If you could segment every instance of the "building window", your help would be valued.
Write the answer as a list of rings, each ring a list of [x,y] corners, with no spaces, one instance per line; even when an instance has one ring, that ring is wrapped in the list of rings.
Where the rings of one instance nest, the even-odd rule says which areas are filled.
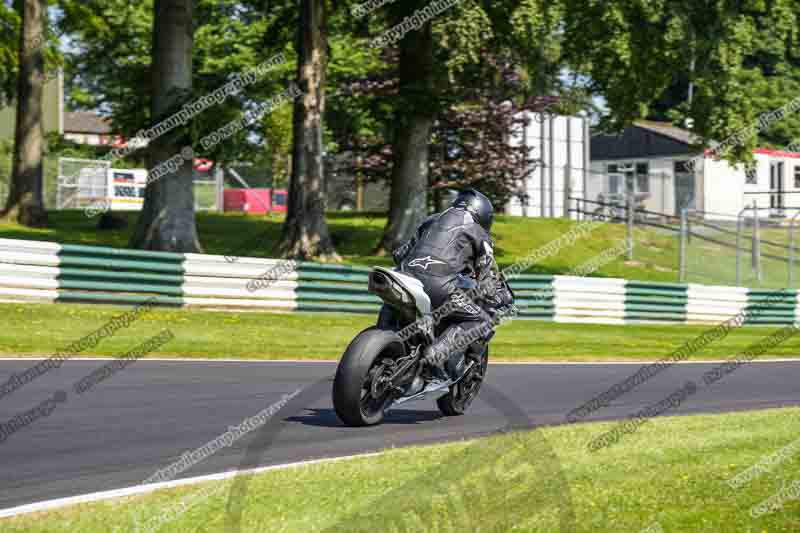
[[[688,161],[676,161],[674,164],[674,173],[679,174],[684,174],[691,173],[688,168]]]
[[[758,184],[757,167],[757,161],[752,164],[745,169],[745,178],[746,176],[745,183],[748,184]]]
[[[650,192],[649,183],[649,163],[636,163],[636,186],[637,192],[648,193]]]
[[[794,185],[795,189],[800,189],[800,165],[796,165],[794,171]]]
[[[675,205],[675,213],[679,213],[683,209],[696,209],[695,194],[695,176],[694,169],[690,167],[688,161],[674,161],[674,183]]]
[[[616,194],[620,193],[620,175],[616,174],[609,174],[609,193]]]
[[[606,168],[606,172],[608,177],[608,192],[612,194],[616,194],[620,193],[621,179],[621,175],[617,173],[619,172],[619,168],[617,164],[608,164]]]
[[[642,163],[632,163],[610,164],[606,165],[606,170],[608,178],[608,192],[612,194],[645,193],[650,193],[649,172],[649,163],[646,162]]]

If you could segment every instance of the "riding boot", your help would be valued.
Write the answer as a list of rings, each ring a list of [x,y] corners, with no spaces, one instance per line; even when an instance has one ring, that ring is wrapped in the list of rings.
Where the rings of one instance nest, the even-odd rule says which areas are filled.
[[[466,364],[464,353],[454,353],[448,358],[445,364],[445,368],[451,379],[458,379],[464,371]]]
[[[423,358],[434,371],[434,377],[448,379],[458,377],[445,370],[445,364],[451,360],[457,361],[463,359],[463,355],[465,348],[460,346],[458,340],[465,330],[458,325],[450,327],[432,344],[424,351]]]

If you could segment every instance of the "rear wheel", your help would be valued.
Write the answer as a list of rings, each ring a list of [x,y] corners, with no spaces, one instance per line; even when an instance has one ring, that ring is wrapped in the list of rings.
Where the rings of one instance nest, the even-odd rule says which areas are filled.
[[[437,400],[437,404],[441,412],[446,416],[456,416],[463,415],[477,396],[484,379],[488,365],[488,359],[489,351],[487,345],[482,354],[460,381],[451,387],[449,392]]]
[[[395,332],[373,328],[369,328],[361,333],[350,343],[339,364],[334,381],[332,399],[337,416],[348,426],[365,426],[379,424],[384,419],[384,411],[393,398],[393,392],[390,386],[389,378],[394,371],[394,361],[405,354],[403,344]]]

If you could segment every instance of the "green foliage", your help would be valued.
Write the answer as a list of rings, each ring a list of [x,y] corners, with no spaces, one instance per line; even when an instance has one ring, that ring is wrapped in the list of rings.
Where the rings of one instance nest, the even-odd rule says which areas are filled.
[[[19,54],[21,23],[21,16],[18,9],[11,8],[10,2],[0,1],[0,107],[4,107],[16,98],[18,72],[19,68]],[[43,20],[44,36],[40,42],[28,43],[29,45],[42,47],[45,61],[45,79],[50,78],[49,73],[55,72],[63,64],[63,59],[59,49],[59,33],[55,24],[49,20]]]
[[[284,53],[287,61],[272,68],[265,77],[195,117],[193,138],[198,139],[243,116],[244,112],[284,91],[294,76],[296,66],[293,42],[278,29],[280,21],[296,14],[285,9],[284,3],[265,11],[263,2],[242,2],[230,0],[200,0],[198,11],[198,26],[195,36],[194,61],[195,65],[193,97],[198,98],[210,93],[223,86],[238,74],[244,73],[280,53]],[[277,146],[286,147],[285,141],[291,138],[291,103],[285,102],[244,130],[216,146],[207,156],[217,161],[257,161],[265,156],[259,152],[266,150],[268,160],[277,157],[269,140],[278,142]]]
[[[565,40],[567,58],[574,69],[590,77],[589,87],[607,100],[610,111],[603,125],[611,129],[617,129],[633,120],[653,113],[679,121],[692,117],[694,131],[707,143],[714,139],[720,141],[756,123],[760,113],[782,107],[798,94],[798,4],[792,0],[734,2],[727,0],[696,2],[685,0],[661,0],[654,2],[643,0],[566,0],[565,30],[569,38]],[[767,143],[784,144],[800,132],[798,117],[791,117],[762,132]],[[748,160],[759,139],[752,135],[745,143],[736,146],[723,155],[731,161]],[[694,97],[690,104],[681,97],[690,80],[694,85]]]
[[[384,136],[395,106],[391,100],[381,93],[380,89],[387,80],[393,84],[391,65],[383,59],[378,51],[368,47],[364,41],[356,38],[349,34],[340,32],[343,28],[334,27],[329,41],[330,53],[328,71],[326,118],[326,127],[331,131],[326,143],[332,152],[337,148],[348,149],[365,139],[370,139]]]
[[[153,1],[130,3],[123,0],[91,0],[87,1],[65,0],[63,27],[73,38],[73,48],[67,53],[70,104],[74,107],[109,111],[116,130],[130,139],[141,129],[147,129],[165,117],[150,117],[150,58],[152,34]],[[272,44],[267,38],[284,13],[279,8],[263,13],[263,2],[243,2],[231,0],[199,0],[195,10],[195,40],[193,52],[193,90],[182,95],[172,111],[225,85],[236,75],[248,71],[281,51],[291,60],[273,68],[264,78],[195,117],[189,130],[169,132],[176,136],[188,135],[196,140],[241,117],[244,111],[284,90],[294,71],[291,41]],[[276,128],[271,116],[251,126],[204,155],[217,160],[255,160],[267,128]],[[283,131],[287,123],[280,121]]]
[[[444,90],[458,85],[458,76],[468,74],[476,65],[480,65],[487,47],[494,36],[492,22],[487,13],[476,2],[464,2],[461,6],[453,8],[453,12],[443,16],[434,23],[433,28],[437,44],[435,55],[437,60],[446,70],[439,75],[446,74],[447,87],[443,87]]]
[[[800,4],[794,0],[704,0],[465,0],[433,19],[435,82],[422,99],[442,112],[451,112],[454,105],[487,107],[487,90],[494,102],[507,99],[518,105],[534,103],[539,96],[556,94],[565,98],[551,109],[568,114],[590,109],[593,96],[601,96],[609,107],[600,127],[613,129],[646,116],[680,122],[691,116],[697,133],[705,140],[722,140],[757,121],[759,114],[778,108],[800,93]],[[72,37],[66,60],[70,106],[110,112],[117,130],[129,136],[157,120],[149,115],[149,73],[153,0],[132,3],[122,0],[62,0],[58,30]],[[195,140],[242,116],[244,111],[284,90],[295,75],[296,2],[251,0],[198,0],[196,6],[193,90],[183,101],[203,96],[280,51],[286,54],[287,62],[273,69],[264,79],[197,116],[188,134]],[[325,141],[327,153],[340,153],[365,145],[385,146],[394,136],[396,108],[402,104],[397,91],[397,46],[375,51],[367,42],[428,2],[418,1],[391,2],[358,19],[350,11],[357,1],[329,3],[329,59],[326,88]],[[292,134],[291,104],[284,104],[204,155],[219,161],[252,161],[270,167],[278,182],[287,180]],[[726,156],[744,160],[755,143],[779,147],[800,138],[800,114],[782,119]],[[12,88],[7,73],[15,64],[13,33],[18,25],[17,13],[1,4],[0,25],[13,31],[0,33],[0,90]],[[686,100],[690,79],[695,89],[691,106]]]
[[[71,46],[65,57],[66,67],[66,85],[72,89],[67,93],[67,106],[76,109],[103,109],[111,113],[115,129],[130,136],[137,126],[146,123],[149,107],[149,73],[153,0],[145,0],[141,2],[128,2],[124,0],[61,0],[63,15],[60,24],[62,31],[71,37]]]
[[[0,108],[4,102],[12,100],[16,92],[16,74],[18,67],[18,57],[19,35],[21,21],[17,12],[4,2],[0,2]]]

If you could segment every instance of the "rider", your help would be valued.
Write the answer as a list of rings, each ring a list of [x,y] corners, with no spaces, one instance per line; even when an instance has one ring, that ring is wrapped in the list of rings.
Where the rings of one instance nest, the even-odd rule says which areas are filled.
[[[442,332],[434,343],[426,349],[423,357],[440,379],[446,379],[445,367],[451,378],[459,376],[466,348],[460,348],[458,340],[471,329],[481,327],[488,328],[493,321],[491,314],[512,307],[514,296],[497,269],[493,254],[493,245],[490,233],[494,211],[490,200],[477,190],[470,188],[461,191],[448,209],[426,219],[407,243],[393,252],[393,259],[402,272],[413,276],[422,282],[434,309],[448,303],[454,310],[445,315],[438,329]],[[477,342],[468,348],[481,354],[483,348]]]

